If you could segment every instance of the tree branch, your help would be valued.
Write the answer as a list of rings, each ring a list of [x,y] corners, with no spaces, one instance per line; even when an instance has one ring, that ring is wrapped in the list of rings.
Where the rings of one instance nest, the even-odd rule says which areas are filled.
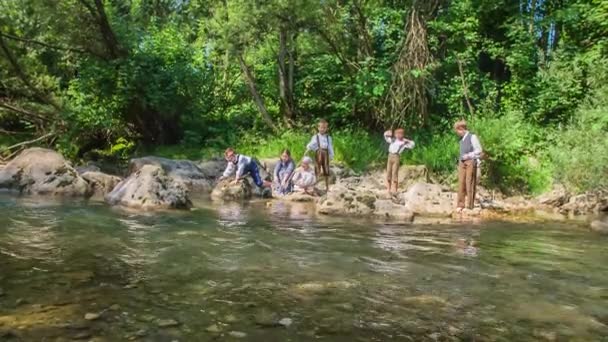
[[[0,32],[0,35],[8,39],[18,41],[29,44],[37,45],[51,49],[65,51],[80,53],[87,53],[90,52],[82,49],[66,47],[58,46],[42,42],[35,40],[24,38],[8,34]]]

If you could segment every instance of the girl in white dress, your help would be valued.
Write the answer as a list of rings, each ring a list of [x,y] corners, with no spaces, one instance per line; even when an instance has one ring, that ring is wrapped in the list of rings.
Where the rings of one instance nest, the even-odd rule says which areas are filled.
[[[314,195],[314,186],[316,182],[316,178],[314,170],[311,166],[312,160],[311,158],[306,156],[303,159],[299,168],[297,168],[292,178],[293,183],[294,185],[295,191],[305,193],[310,195]]]

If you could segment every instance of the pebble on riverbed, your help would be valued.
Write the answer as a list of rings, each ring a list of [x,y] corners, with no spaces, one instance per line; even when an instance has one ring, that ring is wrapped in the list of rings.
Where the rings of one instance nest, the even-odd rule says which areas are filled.
[[[98,313],[86,313],[84,317],[85,320],[91,321],[96,320],[100,318],[100,314]]]
[[[156,321],[157,325],[157,326],[161,328],[174,327],[179,325],[180,323],[177,321],[173,319],[160,319]]]

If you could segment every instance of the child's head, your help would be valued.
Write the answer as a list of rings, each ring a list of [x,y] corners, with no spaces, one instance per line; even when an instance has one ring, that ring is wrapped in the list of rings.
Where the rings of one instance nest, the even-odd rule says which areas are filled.
[[[291,158],[291,153],[289,149],[284,149],[282,152],[280,157],[281,161],[286,162],[290,160]]]
[[[454,125],[454,130],[457,135],[461,137],[462,137],[466,134],[467,130],[467,126],[466,121],[462,120],[458,120]]]
[[[400,140],[404,138],[404,129],[402,128],[397,128],[395,131],[395,138]]]
[[[319,133],[323,134],[327,133],[328,129],[328,122],[324,119],[320,119],[318,123],[318,129]]]
[[[312,159],[310,157],[306,156],[302,159],[301,164],[301,166],[303,169],[308,170],[310,168],[312,161]]]
[[[232,148],[227,148],[224,153],[224,154],[226,161],[230,162],[234,162],[235,158],[236,160],[236,155],[234,149]]]

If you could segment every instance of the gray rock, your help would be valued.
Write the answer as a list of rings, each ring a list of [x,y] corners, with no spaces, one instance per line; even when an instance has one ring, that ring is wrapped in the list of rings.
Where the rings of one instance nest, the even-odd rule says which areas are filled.
[[[205,329],[207,332],[216,334],[221,332],[222,331],[220,327],[216,324],[212,324]]]
[[[91,193],[89,185],[76,171],[66,159],[58,153],[52,150],[40,148],[31,148],[25,150],[10,162],[6,166],[0,173],[0,189],[6,189],[20,192],[22,194],[69,196],[73,197],[80,196],[88,197]]]
[[[167,175],[162,167],[151,165],[144,165],[124,180],[119,183],[105,198],[109,204],[122,206],[135,209],[149,210],[156,209],[186,209],[190,208],[192,204],[189,197],[189,192],[187,186],[181,182]]]
[[[558,184],[554,186],[552,190],[544,194],[540,195],[537,199],[538,203],[543,205],[556,206],[560,206],[564,204],[568,199],[568,193],[563,185]]]
[[[407,222],[411,222],[414,218],[414,214],[410,211],[408,211],[404,205],[397,204],[390,200],[380,199],[375,200],[375,206],[374,215],[380,217],[402,220]]]
[[[236,184],[231,184],[233,178],[229,178],[219,182],[213,190],[210,197],[214,200],[235,201],[242,200],[246,200],[251,198],[253,193],[252,187],[248,179],[243,179]]]
[[[158,327],[162,328],[173,327],[180,325],[181,324],[177,321],[173,319],[158,319],[156,323]]]
[[[212,190],[214,181],[220,176],[216,174],[204,172],[196,163],[188,160],[175,160],[158,157],[150,156],[146,157],[133,159],[129,162],[129,175],[138,171],[145,165],[151,165],[161,167],[169,177],[186,185],[188,189],[191,193],[202,193],[207,194]]]
[[[96,320],[100,318],[100,314],[98,313],[86,313],[84,317],[85,320],[91,321]]]
[[[319,199],[317,210],[320,214],[343,216],[347,215],[364,216],[372,216],[375,210],[375,203],[377,198],[375,194],[360,189],[350,188],[337,184],[330,189],[329,193]]]
[[[406,211],[412,212],[419,215],[426,216],[451,216],[454,207],[455,197],[455,193],[443,189],[440,185],[425,183],[416,183],[403,195]]]
[[[93,196],[103,197],[107,194],[111,192],[122,180],[120,177],[114,176],[99,172],[93,171],[88,171],[81,174],[80,176],[88,182],[92,192]]]
[[[78,173],[82,175],[83,173],[90,172],[101,172],[101,168],[96,165],[91,163],[88,163],[88,164],[75,167],[75,169]]]
[[[288,327],[292,325],[293,321],[291,318],[283,318],[279,320],[278,323],[279,324],[285,327]]]
[[[604,234],[608,234],[608,215],[603,215],[603,216],[597,219],[592,221],[590,225],[591,230],[600,233]]]
[[[227,334],[229,334],[229,336],[236,338],[243,338],[247,337],[247,334],[243,332],[237,331],[231,331]]]

